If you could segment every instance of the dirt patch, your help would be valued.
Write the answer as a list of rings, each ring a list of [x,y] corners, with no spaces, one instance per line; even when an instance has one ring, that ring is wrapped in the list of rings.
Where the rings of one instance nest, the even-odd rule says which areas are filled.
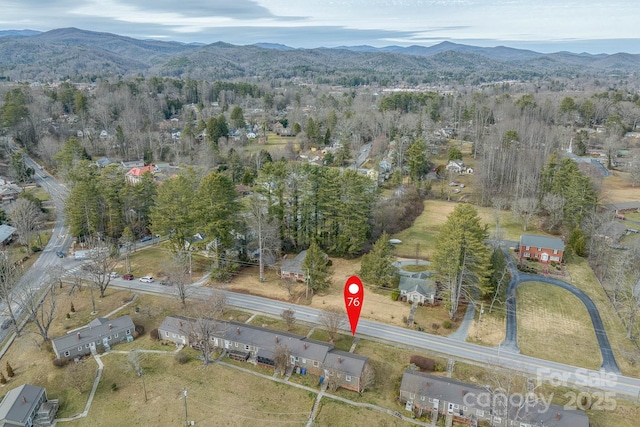
[[[310,302],[306,300],[306,289],[304,283],[296,283],[291,288],[291,293],[287,288],[285,281],[281,280],[275,270],[268,270],[265,274],[265,281],[261,283],[259,279],[259,272],[258,267],[252,267],[246,268],[229,283],[219,286],[227,290],[270,298],[293,303],[307,305],[319,309],[325,309],[332,306],[344,307],[343,288],[346,280],[360,270],[360,259],[347,260],[339,258],[331,258],[332,264],[331,270],[332,274],[331,280],[332,284],[329,289],[311,297]],[[392,301],[389,292],[368,289],[365,295],[361,317],[403,327],[402,319],[409,314],[410,306],[402,303]]]

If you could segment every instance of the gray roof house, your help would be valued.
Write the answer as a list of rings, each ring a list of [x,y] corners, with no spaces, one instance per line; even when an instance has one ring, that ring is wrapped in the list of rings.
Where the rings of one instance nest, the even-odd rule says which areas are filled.
[[[51,426],[53,422],[59,406],[58,400],[48,400],[45,389],[41,387],[35,386],[28,384],[23,385],[8,391],[0,403],[0,427],[10,426],[33,427],[40,427]]]
[[[429,277],[425,279],[420,278],[408,277],[401,275],[398,287],[400,293],[400,297],[404,299],[408,302],[417,302],[421,304],[427,302],[431,304],[435,304],[436,288],[435,281]]]
[[[479,421],[489,422],[492,426],[501,427],[516,425],[523,427],[551,426],[558,427],[589,427],[589,418],[583,411],[575,410],[567,410],[560,406],[551,404],[547,407],[540,402],[528,401],[528,404],[499,393],[493,393],[489,387],[482,387],[445,377],[407,370],[403,375],[400,391],[400,401],[405,404],[405,409],[421,414],[425,412],[431,413],[432,424],[435,423],[440,415],[451,416],[455,421],[473,425],[477,425]]]
[[[5,224],[1,224],[0,227],[0,245],[5,245],[11,242],[17,230],[16,228]]]
[[[285,257],[282,262],[281,267],[281,278],[292,278],[300,281],[304,281],[306,276],[303,270],[302,266],[304,261],[306,257],[307,251],[303,250],[293,258]]]
[[[85,327],[72,331],[61,337],[56,338],[52,340],[53,349],[57,358],[72,358],[86,355],[95,351],[97,345],[104,345],[105,349],[109,350],[111,346],[123,341],[133,341],[132,335],[135,330],[135,326],[129,315],[110,320],[106,318],[96,318]]]
[[[232,357],[264,366],[275,366],[274,355],[278,347],[284,348],[289,354],[289,369],[303,369],[312,375],[326,376],[331,372],[338,372],[334,369],[340,368],[340,382],[336,385],[361,392],[361,379],[367,358],[349,353],[335,351],[332,344],[309,339],[304,336],[273,330],[239,322],[213,320],[209,320],[215,324],[210,328],[212,332],[209,338],[213,347],[223,349]],[[171,341],[178,345],[188,345],[197,347],[201,339],[197,322],[202,320],[177,315],[166,317],[158,328],[160,338]]]

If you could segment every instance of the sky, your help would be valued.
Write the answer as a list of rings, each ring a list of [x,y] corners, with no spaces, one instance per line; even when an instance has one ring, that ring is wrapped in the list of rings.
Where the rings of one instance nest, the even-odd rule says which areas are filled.
[[[2,0],[0,7],[0,30],[29,29],[43,31],[68,27],[118,34],[141,39],[207,43],[222,41],[238,45],[261,43],[278,43],[298,48],[368,45],[379,47],[394,45],[404,46],[417,45],[429,46],[445,41],[480,46],[505,46],[528,49],[545,53],[561,51],[597,53],[640,53],[640,37],[637,0],[102,0]]]

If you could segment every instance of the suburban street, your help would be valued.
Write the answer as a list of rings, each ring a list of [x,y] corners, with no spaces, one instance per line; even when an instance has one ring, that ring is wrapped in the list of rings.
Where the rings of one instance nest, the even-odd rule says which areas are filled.
[[[368,320],[362,318],[358,325],[357,336],[406,348],[412,348],[470,363],[508,368],[527,374],[532,379],[552,380],[556,383],[562,382],[583,389],[608,392],[627,399],[636,399],[640,394],[640,379],[622,376],[611,372],[591,370],[535,358],[508,351],[499,347],[485,347],[430,334]],[[295,310],[296,320],[315,325],[319,324],[320,310],[255,296],[224,291],[218,291],[226,295],[228,305],[238,308],[279,317],[283,310],[290,308]],[[175,298],[175,290],[157,283],[141,283],[135,280],[123,284],[121,280],[115,280],[112,286],[133,291],[152,293]],[[196,299],[207,299],[215,290],[197,285],[192,285],[190,297]],[[345,334],[349,333],[349,329],[343,329]]]

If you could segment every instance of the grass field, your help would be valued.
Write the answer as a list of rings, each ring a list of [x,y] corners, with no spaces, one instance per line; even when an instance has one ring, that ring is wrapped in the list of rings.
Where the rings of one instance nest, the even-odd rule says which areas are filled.
[[[409,426],[414,425],[398,418],[372,409],[357,407],[338,401],[330,399],[326,397],[322,399],[320,409],[314,425],[320,427],[345,427],[356,426],[379,427],[392,427]]]
[[[256,316],[252,319],[251,324],[254,325],[271,329],[306,336],[311,328],[305,325],[299,324],[294,324],[291,330],[288,330],[285,320],[264,316]]]
[[[598,370],[602,361],[594,330],[587,311],[583,304],[574,296],[567,291],[548,284],[534,282],[520,285],[517,290],[517,313],[518,345],[523,354],[577,366]]]

